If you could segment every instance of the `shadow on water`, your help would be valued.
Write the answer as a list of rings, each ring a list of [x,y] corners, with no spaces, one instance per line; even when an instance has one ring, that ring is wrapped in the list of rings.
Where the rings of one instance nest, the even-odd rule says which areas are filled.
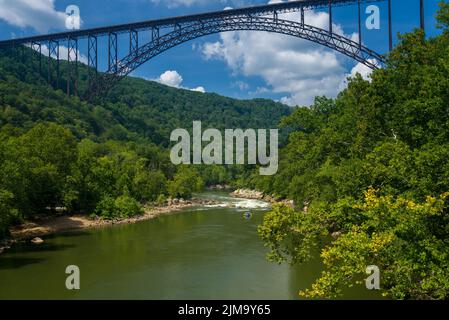
[[[45,239],[63,238],[78,237],[87,236],[91,234],[92,233],[84,230],[68,230],[70,231],[65,231],[61,232],[51,235],[46,236]]]
[[[7,270],[16,269],[24,267],[28,265],[40,263],[44,261],[46,259],[38,258],[26,258],[6,257],[1,257],[0,260],[0,270]]]
[[[40,245],[26,244],[20,244],[12,247],[8,252],[9,255],[12,255],[20,253],[52,252],[62,251],[76,247],[75,245],[69,244],[59,244],[45,243]],[[0,260],[2,259],[1,257]]]

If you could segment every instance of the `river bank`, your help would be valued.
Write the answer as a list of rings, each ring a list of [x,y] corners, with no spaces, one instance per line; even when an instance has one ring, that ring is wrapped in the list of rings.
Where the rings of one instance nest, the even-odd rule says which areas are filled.
[[[217,201],[194,198],[189,200],[177,199],[167,201],[164,205],[145,208],[144,214],[136,217],[110,220],[100,218],[92,219],[85,215],[63,215],[56,217],[45,217],[34,220],[26,220],[20,225],[10,228],[11,238],[0,242],[0,254],[9,249],[16,243],[32,241],[32,239],[37,239],[38,243],[40,238],[62,232],[99,228],[116,225],[130,224],[153,219],[163,215],[171,214],[187,208],[210,205],[215,205]]]
[[[31,242],[42,243],[40,238],[63,232],[99,228],[115,225],[131,224],[143,221],[150,220],[163,215],[175,213],[187,208],[201,206],[209,206],[220,205],[217,201],[206,199],[194,198],[189,200],[177,199],[169,200],[164,204],[160,206],[150,207],[145,208],[144,214],[136,217],[110,220],[100,218],[92,219],[86,215],[63,215],[55,217],[44,217],[34,220],[26,220],[20,225],[10,228],[11,239],[3,240],[0,244],[0,254],[9,249],[15,244],[21,242]],[[245,189],[238,189],[230,193],[230,196],[241,199],[258,200],[273,204],[277,204],[282,203],[289,206],[294,206],[293,201],[278,199],[274,197],[255,190]],[[229,190],[230,186],[216,186],[208,190]]]

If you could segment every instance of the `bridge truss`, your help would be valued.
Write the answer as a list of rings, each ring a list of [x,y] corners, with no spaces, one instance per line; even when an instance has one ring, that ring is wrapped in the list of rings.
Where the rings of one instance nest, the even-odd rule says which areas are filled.
[[[391,51],[393,44],[391,14],[391,0],[300,0],[273,4],[235,9],[134,23],[30,37],[5,41],[0,41],[0,48],[17,48],[26,45],[41,53],[44,45],[48,47],[48,82],[58,86],[60,81],[60,46],[66,44],[68,51],[67,59],[67,94],[78,94],[78,77],[79,41],[87,40],[87,58],[89,87],[85,95],[85,99],[92,99],[107,91],[129,73],[156,56],[178,45],[197,38],[218,33],[232,31],[263,31],[287,35],[311,41],[339,52],[373,69],[379,68],[384,62],[384,56],[362,45],[362,34],[361,4],[388,1],[389,47]],[[356,4],[358,9],[358,25],[359,39],[357,43],[333,31],[333,7]],[[327,9],[329,13],[329,26],[327,30],[308,25],[305,16],[305,10]],[[107,72],[99,72],[98,63],[98,39],[107,37]],[[129,35],[129,50],[126,56],[119,59],[119,35]],[[280,19],[279,14],[300,12],[300,21],[291,21]],[[150,41],[142,44],[138,41],[142,33],[150,33]],[[423,0],[420,0],[421,28],[424,29],[424,11]],[[39,55],[39,67],[42,72],[42,54]],[[52,79],[53,71],[56,71],[56,79]]]

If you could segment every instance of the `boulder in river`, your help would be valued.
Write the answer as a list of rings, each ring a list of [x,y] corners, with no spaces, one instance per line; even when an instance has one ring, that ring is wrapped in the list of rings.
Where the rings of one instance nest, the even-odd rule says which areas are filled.
[[[252,199],[257,200],[263,200],[264,196],[264,193],[258,191],[246,189],[239,189],[230,194],[232,195],[231,196],[238,198]]]
[[[44,240],[40,239],[42,238],[37,237],[31,240],[32,243],[37,245],[45,243],[44,242]]]

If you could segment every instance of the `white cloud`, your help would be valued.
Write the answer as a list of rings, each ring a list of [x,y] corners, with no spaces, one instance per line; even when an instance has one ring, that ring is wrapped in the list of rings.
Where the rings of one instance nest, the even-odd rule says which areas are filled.
[[[243,81],[235,81],[237,82],[233,83],[233,86],[239,88],[240,91],[245,91],[249,89],[250,88],[249,84]]]
[[[199,87],[192,89],[189,90],[202,93],[206,93],[206,91],[204,87],[203,86],[199,86]]]
[[[288,36],[265,32],[257,32],[240,31],[234,32],[221,33],[219,41],[202,45],[202,52],[205,59],[218,59],[224,61],[231,69],[235,75],[254,76],[259,76],[266,82],[266,86],[274,93],[285,95],[280,101],[290,105],[310,105],[316,96],[323,95],[330,97],[335,97],[341,89],[343,84],[348,76],[348,71],[345,67],[346,57],[336,52],[309,41]],[[323,29],[328,29],[329,19],[327,12],[306,11],[306,23]],[[358,34],[345,34],[341,26],[334,24],[333,28],[334,32],[354,40],[358,40]],[[300,21],[300,13],[288,13],[280,15],[281,19],[296,21]],[[369,71],[357,65],[355,70],[367,75]],[[281,1],[270,1],[272,3]]]
[[[181,75],[176,71],[169,70],[160,75],[158,82],[168,86],[179,88],[183,81],[183,79]]]
[[[5,21],[10,24],[22,28],[31,27],[39,32],[44,33],[48,32],[51,29],[60,29],[65,27],[65,19],[66,17],[65,12],[59,12],[55,10],[54,4],[54,0],[0,0],[0,19]]]
[[[177,71],[173,70],[168,70],[160,75],[155,81],[168,86],[178,88],[189,90],[197,92],[203,93],[207,92],[203,86],[199,86],[195,88],[190,88],[184,87],[182,86],[183,78]]]
[[[357,65],[352,68],[350,75],[351,77],[355,77],[358,72],[362,77],[362,78],[366,80],[370,80],[371,79],[370,77],[373,70],[365,65],[361,63],[358,63]],[[369,59],[368,61],[375,64],[378,63],[373,59]]]

